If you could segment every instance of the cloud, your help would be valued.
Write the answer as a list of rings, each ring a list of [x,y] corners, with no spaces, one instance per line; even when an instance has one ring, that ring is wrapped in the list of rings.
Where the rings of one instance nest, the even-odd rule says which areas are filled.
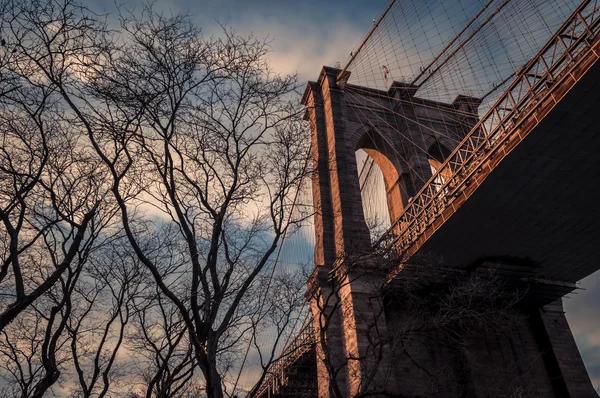
[[[167,2],[157,2],[154,9],[165,14],[189,13],[206,35],[219,35],[221,29],[217,21],[233,28],[241,34],[253,33],[257,37],[269,36],[273,40],[271,44],[272,50],[268,57],[274,70],[283,73],[298,73],[301,80],[316,80],[323,65],[334,66],[338,61],[343,66],[349,58],[349,54],[372,25],[372,19],[378,16],[387,4],[387,0],[373,0],[369,2],[353,2],[349,3],[335,0],[325,3],[309,0],[299,3],[293,3],[270,1],[206,0],[200,3],[183,0]],[[108,14],[111,26],[118,27],[116,16],[117,8],[108,0],[92,0],[90,6],[95,11]],[[141,0],[126,0],[122,3],[122,10],[134,10],[137,14],[143,9]]]
[[[242,23],[231,22],[231,26],[241,34],[253,33],[257,38],[270,37],[272,50],[267,57],[274,71],[284,73],[298,73],[301,80],[316,80],[323,65],[332,66],[339,62],[343,65],[347,60],[352,49],[361,38],[365,32],[348,21],[343,20],[331,21],[325,26],[307,26],[296,23],[289,24],[278,18],[268,18],[257,14],[255,15],[246,15]],[[208,26],[207,33],[218,35],[219,26]]]

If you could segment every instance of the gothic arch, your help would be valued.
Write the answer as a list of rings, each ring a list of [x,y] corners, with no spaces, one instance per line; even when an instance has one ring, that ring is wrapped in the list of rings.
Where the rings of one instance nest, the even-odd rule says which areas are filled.
[[[362,130],[362,135],[356,140],[355,151],[363,149],[379,168],[383,175],[389,216],[392,224],[398,219],[404,210],[404,206],[408,199],[402,178],[403,172],[399,157],[394,155],[396,151],[388,141],[378,132],[372,129]]]

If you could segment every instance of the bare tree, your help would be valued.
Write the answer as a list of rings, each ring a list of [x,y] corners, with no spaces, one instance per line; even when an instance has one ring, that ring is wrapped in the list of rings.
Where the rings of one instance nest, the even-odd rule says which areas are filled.
[[[62,37],[74,34],[77,29],[54,34],[54,20],[33,2],[30,15],[17,4],[3,1],[0,6],[4,11],[1,16],[0,83],[2,87],[0,99],[0,218],[3,227],[0,231],[0,248],[2,255],[0,274],[0,331],[24,310],[55,285],[74,261],[82,246],[91,245],[101,231],[112,223],[115,207],[106,200],[109,185],[105,184],[107,175],[99,167],[100,163],[81,139],[84,132],[71,118],[52,79],[67,79],[65,72],[56,68],[57,63],[67,70],[68,56],[61,53],[63,44]],[[45,76],[39,70],[47,66],[51,76]],[[31,23],[31,17],[45,22],[36,26]],[[39,37],[44,37],[49,40],[44,44]]]
[[[117,208],[108,193],[107,174],[97,167],[101,164],[83,140],[85,131],[75,124],[55,84],[39,71],[40,65],[45,65],[50,57],[59,56],[63,43],[45,9],[31,3],[30,13],[12,2],[1,2],[0,7],[3,11],[1,17],[0,82],[2,86],[0,98],[0,221],[0,248],[2,255],[0,274],[0,328],[5,338],[3,344],[5,357],[8,361],[6,369],[20,387],[19,394],[23,396],[42,396],[58,379],[67,356],[61,351],[66,341],[64,334],[72,308],[71,296],[90,253],[110,241]],[[42,49],[39,35],[51,38],[50,46]],[[29,22],[33,16],[44,21],[44,25],[35,26]],[[52,68],[55,78],[66,78],[60,70]],[[19,329],[27,324],[34,333],[25,334]],[[73,34],[74,28],[62,35]],[[16,320],[16,325],[9,328],[9,324]]]
[[[136,324],[129,338],[129,347],[138,353],[138,369],[145,397],[162,397],[166,398],[184,396],[193,391],[200,391],[204,387],[196,375],[197,369],[193,348],[189,340],[189,335],[178,309],[154,287],[152,294],[145,300],[138,304]]]
[[[43,376],[44,370],[40,358],[45,330],[42,317],[37,311],[29,310],[27,314],[18,318],[13,324],[2,330],[2,337],[0,341],[1,365],[3,370],[2,381],[2,392],[8,397],[31,397],[35,387]]]
[[[136,392],[145,397],[175,397],[192,396],[203,389],[204,384],[197,367],[194,349],[189,337],[189,332],[177,306],[168,298],[162,292],[147,269],[142,268],[144,289],[134,298],[135,315],[132,320],[132,324],[126,337],[126,344],[128,351],[136,353],[134,366],[135,370],[130,376],[134,377],[138,385]],[[181,284],[185,285],[186,270],[185,257],[172,257],[173,251],[177,251],[180,244],[174,225],[168,223],[161,226],[155,233],[147,235],[140,243],[155,263],[159,264],[161,274],[167,278],[172,277],[172,287]],[[132,255],[139,264],[137,256],[129,249]]]
[[[253,315],[260,304],[256,294],[264,285],[261,276],[284,235],[305,216],[290,217],[295,206],[294,197],[308,171],[308,143],[305,127],[300,120],[301,112],[292,96],[297,85],[296,77],[273,74],[265,59],[268,48],[266,42],[225,29],[222,38],[205,40],[185,16],[165,17],[148,9],[140,19],[132,16],[123,19],[123,30],[129,34],[123,53],[111,59],[112,67],[101,72],[92,82],[96,95],[107,103],[104,113],[95,108],[95,116],[107,130],[121,128],[109,119],[109,112],[123,112],[128,119],[140,117],[139,129],[130,133],[121,130],[128,138],[126,142],[101,147],[97,134],[89,134],[94,146],[114,177],[113,193],[120,206],[124,227],[130,242],[140,261],[149,269],[161,291],[178,309],[186,325],[194,349],[195,361],[204,375],[207,395],[220,398],[227,386],[223,376],[230,367],[231,354],[244,340],[244,324],[251,324]],[[171,254],[176,260],[184,257],[186,284],[176,283],[172,275],[162,272],[161,268],[139,244],[141,236],[131,210],[137,205],[153,206],[178,227],[176,231],[181,242]],[[135,176],[142,185],[145,197],[127,202],[122,193]],[[117,167],[113,158],[126,165]]]
[[[101,17],[70,0],[24,1],[4,0],[2,19],[2,83],[3,152],[0,161],[2,178],[3,263],[0,283],[4,291],[13,290],[14,303],[3,308],[1,328],[46,293],[55,304],[49,311],[56,342],[70,339],[70,353],[82,396],[107,393],[113,361],[132,315],[130,303],[136,303],[140,325],[147,321],[142,313],[155,306],[170,315],[159,324],[170,330],[158,352],[184,350],[183,357],[163,357],[154,376],[158,380],[176,368],[178,359],[186,365],[177,372],[184,377],[199,368],[207,395],[220,398],[234,383],[236,368],[248,343],[258,346],[257,333],[276,319],[277,340],[264,358],[265,366],[276,357],[274,347],[300,304],[297,279],[271,273],[272,257],[284,240],[308,215],[297,201],[299,189],[309,172],[307,131],[296,93],[297,77],[274,73],[267,63],[268,41],[242,35],[224,26],[221,37],[205,38],[186,15],[165,16],[147,8],[138,16],[122,12],[120,31],[110,32]],[[118,221],[137,260],[151,274],[156,294],[152,305],[137,301],[131,287],[133,275],[114,258],[103,270],[120,281],[116,287],[97,273],[78,274],[84,261],[75,261],[77,256],[111,234],[115,205],[119,212]],[[94,345],[82,347],[92,342],[89,323],[99,296],[109,291],[112,303]],[[45,374],[38,396],[60,376],[58,361],[42,361]],[[92,361],[91,367],[83,366],[84,357]],[[146,344],[156,340],[156,336],[147,336]]]
[[[304,301],[305,284],[303,278],[298,278],[300,272],[282,273],[262,285],[271,287],[263,296],[263,301],[251,325],[250,341],[258,358],[262,371],[254,386],[247,391],[249,397],[255,397],[262,384],[271,371],[271,367],[278,362],[284,361],[289,356],[307,347],[297,346],[287,351],[293,333],[302,327],[301,318],[304,313],[298,304]],[[265,346],[260,336],[273,335],[271,344]],[[235,394],[235,388],[231,394]]]
[[[86,245],[69,268],[60,276],[58,282],[3,330],[3,338],[0,342],[0,352],[6,372],[3,376],[10,385],[17,386],[21,397],[40,397],[50,391],[63,373],[68,374],[67,379],[79,384],[70,383],[63,385],[64,389],[73,390],[74,396],[88,397],[92,395],[105,396],[113,385],[123,364],[116,364],[116,355],[121,347],[132,307],[131,302],[139,287],[138,268],[130,266],[118,253],[118,239],[109,239],[110,245],[100,246]]]
[[[74,396],[83,397],[104,397],[113,392],[121,375],[129,378],[131,372],[122,370],[132,364],[128,361],[118,361],[117,356],[124,344],[126,328],[135,314],[134,300],[140,295],[145,286],[142,282],[139,264],[122,237],[113,241],[91,256],[85,273],[80,282],[66,295],[74,308],[70,313],[66,323],[67,334],[69,342],[71,371],[78,382],[78,386],[71,386]]]

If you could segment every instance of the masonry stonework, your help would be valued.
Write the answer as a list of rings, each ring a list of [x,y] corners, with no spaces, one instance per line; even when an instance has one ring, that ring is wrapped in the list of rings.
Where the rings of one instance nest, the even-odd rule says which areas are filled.
[[[398,347],[393,332],[401,327],[403,320],[402,302],[383,298],[384,267],[368,256],[372,244],[364,217],[355,152],[363,148],[382,169],[387,195],[390,218],[396,220],[406,204],[431,176],[431,162],[443,162],[444,150],[436,154],[418,150],[436,145],[450,152],[475,122],[479,100],[459,95],[452,104],[435,103],[415,97],[417,87],[395,81],[387,92],[349,85],[344,79],[339,79],[340,70],[324,67],[317,82],[309,82],[303,99],[312,128],[312,151],[315,170],[313,181],[313,197],[315,209],[315,271],[309,287],[316,339],[316,363],[319,397],[342,396],[352,397],[364,393],[413,397],[435,396],[440,397],[528,396],[591,397],[595,395],[563,312],[561,297],[531,305],[519,309],[525,316],[506,333],[480,333],[475,336],[465,333],[461,350],[445,343],[445,337],[435,331],[419,337],[420,341],[410,347]]]

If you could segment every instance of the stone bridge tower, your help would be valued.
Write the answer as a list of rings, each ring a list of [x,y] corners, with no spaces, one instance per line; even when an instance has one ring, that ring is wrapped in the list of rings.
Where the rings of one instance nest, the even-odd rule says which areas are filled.
[[[385,266],[369,254],[371,240],[364,216],[355,151],[363,148],[383,172],[390,220],[396,220],[408,202],[430,178],[432,173],[476,122],[479,99],[459,95],[450,105],[416,98],[417,87],[395,81],[387,91],[354,86],[339,78],[340,69],[324,67],[317,81],[308,83],[303,99],[312,128],[312,150],[316,171],[313,178],[313,198],[315,209],[315,271],[308,288],[315,325],[319,397],[329,397],[335,389],[342,396],[354,396],[362,392],[399,394],[405,396],[487,396],[519,391],[525,396],[556,396],[591,397],[595,395],[563,313],[561,301],[546,301],[527,307],[527,317],[506,336],[484,335],[465,337],[466,354],[439,343],[440,336],[430,335],[410,351],[399,347],[394,337],[394,330],[402,321],[402,311],[397,299],[383,298],[382,289],[385,278]],[[431,382],[431,374],[437,372],[441,375],[436,382]],[[394,291],[393,282],[383,290]],[[493,384],[492,392],[484,388]]]

